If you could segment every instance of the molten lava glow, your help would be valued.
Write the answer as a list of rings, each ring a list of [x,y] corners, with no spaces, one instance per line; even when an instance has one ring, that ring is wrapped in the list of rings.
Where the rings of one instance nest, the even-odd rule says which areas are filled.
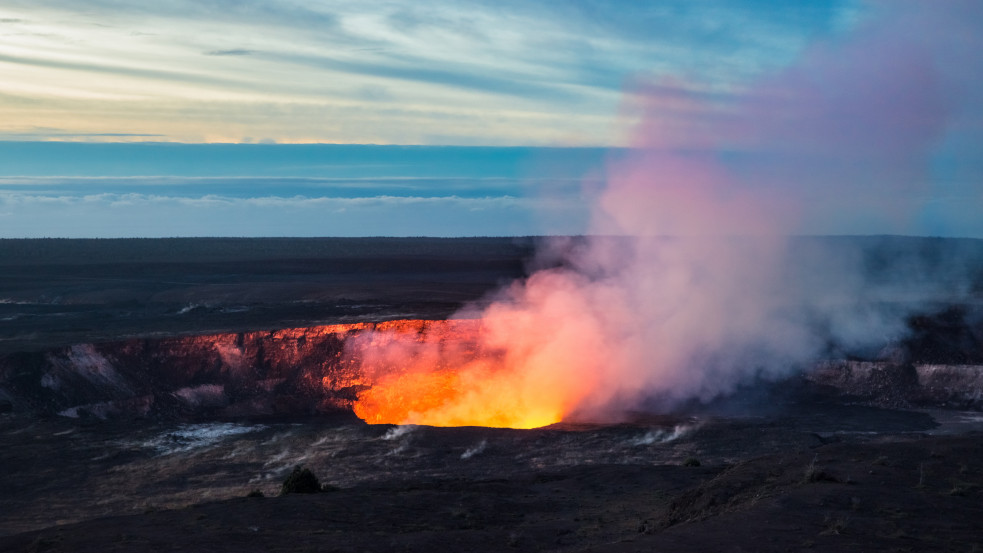
[[[485,375],[477,378],[472,366],[466,366],[461,369],[428,370],[424,368],[417,368],[404,372],[387,375],[374,383],[371,389],[363,393],[355,407],[355,413],[369,423],[420,424],[439,426],[477,426],[523,428],[541,427],[561,420],[562,414],[554,406],[530,404],[516,397],[511,379]]]
[[[548,382],[541,375],[555,371],[531,370],[527,363],[517,363],[512,352],[493,346],[488,327],[476,320],[453,320],[449,321],[394,321],[380,325],[374,332],[360,334],[350,339],[349,355],[360,365],[364,384],[371,387],[361,393],[354,407],[355,413],[369,423],[420,424],[439,426],[475,426],[531,428],[544,426],[561,421],[572,402],[583,394],[583,382]]]

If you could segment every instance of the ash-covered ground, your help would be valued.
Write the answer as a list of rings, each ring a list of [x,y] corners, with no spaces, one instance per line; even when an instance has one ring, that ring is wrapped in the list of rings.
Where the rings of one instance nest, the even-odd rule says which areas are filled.
[[[813,369],[776,382],[751,383],[727,397],[632,414],[617,424],[569,422],[535,430],[366,425],[337,402],[323,410],[323,398],[304,397],[286,374],[290,402],[225,399],[193,410],[177,391],[224,386],[221,355],[186,354],[179,365],[188,381],[150,382],[144,390],[125,378],[156,379],[118,351],[155,351],[154,372],[168,366],[160,342],[173,349],[173,336],[244,332],[413,317],[437,319],[551,260],[533,257],[532,240],[375,240],[0,241],[0,345],[0,550],[21,551],[552,551],[978,551],[983,548],[983,414],[980,243],[913,239],[830,239],[851,254],[864,253],[872,281],[894,289],[898,305],[918,300],[904,336],[889,336],[875,352],[834,344]],[[98,352],[111,365],[80,363],[90,387],[67,391],[40,384],[44,374],[64,376],[76,352]],[[297,464],[310,468],[333,492],[278,496],[282,482]],[[132,402],[119,387],[96,387],[111,368],[144,401]],[[117,405],[114,409],[70,409],[70,401]],[[936,291],[957,287],[962,291],[957,304]],[[205,368],[190,369],[194,355],[201,355]],[[270,359],[253,353],[238,360]],[[260,336],[258,350],[270,349]]]

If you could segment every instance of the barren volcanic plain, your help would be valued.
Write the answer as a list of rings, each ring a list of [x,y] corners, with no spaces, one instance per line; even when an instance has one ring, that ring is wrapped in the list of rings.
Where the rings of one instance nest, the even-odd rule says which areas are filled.
[[[817,247],[858,260],[874,293],[868,311],[904,313],[904,331],[862,347],[835,342],[807,366],[742,382],[731,393],[671,404],[641,402],[617,421],[573,418],[536,429],[375,423],[365,404],[373,387],[352,355],[351,344],[369,332],[390,331],[421,341],[467,343],[469,320],[446,320],[467,304],[482,305],[500,288],[564,258],[536,255],[537,238],[0,240],[0,551],[802,551],[980,551],[983,547],[983,248],[982,241],[884,237],[795,239],[793,252]],[[280,495],[281,485],[297,465],[309,468],[325,487],[322,493]],[[419,400],[416,388],[401,394],[407,402]]]

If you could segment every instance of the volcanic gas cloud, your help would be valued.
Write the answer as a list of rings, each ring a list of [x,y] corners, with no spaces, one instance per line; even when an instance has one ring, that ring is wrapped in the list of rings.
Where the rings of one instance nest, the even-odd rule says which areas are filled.
[[[817,272],[837,273],[834,287],[822,279],[789,278],[786,237],[797,233],[861,233],[873,219],[880,232],[906,232],[923,207],[933,148],[965,111],[958,108],[980,84],[978,63],[969,75],[950,71],[939,60],[965,54],[960,18],[981,16],[979,4],[953,2],[928,14],[918,3],[897,3],[894,14],[804,50],[795,64],[736,90],[714,92],[703,84],[664,76],[638,85],[629,96],[627,113],[637,115],[628,152],[612,153],[603,190],[593,196],[592,238],[553,250],[564,250],[561,267],[543,270],[501,291],[487,307],[462,312],[463,322],[428,332],[375,332],[352,342],[348,354],[359,362],[370,389],[362,393],[355,411],[369,422],[534,427],[572,418],[611,420],[640,407],[666,406],[683,399],[710,399],[749,379],[783,375],[812,359],[830,338],[853,344],[900,331],[900,317],[855,309],[866,290],[851,259],[826,259],[818,249],[808,263]],[[814,331],[818,324],[827,330],[822,338]]]

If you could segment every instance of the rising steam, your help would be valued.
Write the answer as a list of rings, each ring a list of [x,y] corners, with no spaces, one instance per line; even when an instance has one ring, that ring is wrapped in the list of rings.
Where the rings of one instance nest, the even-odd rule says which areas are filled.
[[[908,4],[889,17],[807,50],[797,64],[726,95],[708,94],[700,84],[665,78],[639,85],[628,104],[641,121],[633,127],[633,149],[611,159],[604,189],[595,196],[590,239],[552,249],[565,252],[559,267],[542,270],[500,292],[488,307],[461,315],[478,319],[468,340],[454,342],[436,334],[373,336],[355,344],[351,353],[361,361],[369,389],[355,409],[372,422],[535,427],[574,417],[610,421],[645,403],[712,399],[751,379],[784,376],[819,356],[832,340],[857,346],[902,330],[901,313],[872,312],[859,268],[849,255],[828,256],[820,244],[809,249],[788,237],[834,227],[849,235],[874,219],[882,232],[906,233],[925,202],[933,150],[952,124],[968,88],[980,90],[978,75],[959,75],[959,87],[937,61],[963,48],[930,27],[940,21],[961,29],[960,10],[980,16],[973,4],[953,2],[926,20],[920,17],[921,4]],[[836,274],[835,280],[818,277],[815,273]]]

